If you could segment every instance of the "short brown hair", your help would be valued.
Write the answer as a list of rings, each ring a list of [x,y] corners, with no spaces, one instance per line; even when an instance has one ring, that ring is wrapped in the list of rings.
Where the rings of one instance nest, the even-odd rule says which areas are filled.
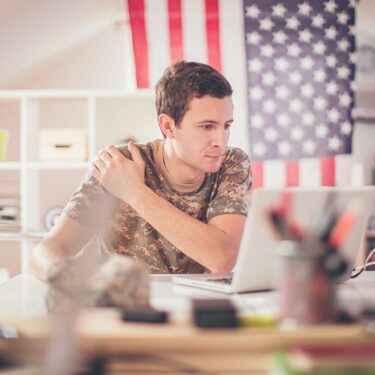
[[[216,70],[210,66],[202,63],[181,61],[170,66],[165,70],[163,75],[157,83],[155,88],[156,94],[156,106],[157,114],[165,113],[172,117],[176,125],[179,126],[188,108],[192,98],[200,98],[207,95],[217,98],[222,98],[232,95],[233,91],[231,86],[225,77]]]

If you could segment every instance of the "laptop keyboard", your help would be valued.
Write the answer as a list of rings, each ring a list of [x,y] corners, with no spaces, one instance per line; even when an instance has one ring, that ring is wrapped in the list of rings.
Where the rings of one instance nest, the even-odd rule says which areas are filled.
[[[223,278],[217,278],[207,279],[207,281],[209,281],[225,284],[230,285],[232,282],[232,277],[225,277]]]

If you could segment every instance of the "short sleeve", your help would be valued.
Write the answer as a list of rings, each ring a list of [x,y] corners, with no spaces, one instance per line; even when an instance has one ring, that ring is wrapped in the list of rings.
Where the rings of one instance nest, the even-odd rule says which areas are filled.
[[[115,206],[116,198],[109,194],[92,175],[89,170],[82,179],[79,187],[73,194],[70,200],[64,209],[63,213],[70,218],[82,225],[94,228],[103,223]]]
[[[216,216],[224,214],[240,214],[246,216],[249,208],[251,183],[252,183],[250,161],[247,155],[243,151],[238,148],[231,148],[223,164],[219,174],[217,191],[214,197],[209,204],[207,215],[207,220],[209,220]]]
[[[113,214],[119,206],[119,199],[109,193],[106,189],[102,187],[89,170],[82,179],[79,187],[73,194],[70,200],[64,209],[63,214],[74,220],[80,224],[85,226],[97,228],[102,228],[108,221],[113,219]],[[131,155],[127,146],[125,144],[116,146],[117,148],[126,158],[131,159]],[[140,151],[143,155],[144,152],[141,147]]]

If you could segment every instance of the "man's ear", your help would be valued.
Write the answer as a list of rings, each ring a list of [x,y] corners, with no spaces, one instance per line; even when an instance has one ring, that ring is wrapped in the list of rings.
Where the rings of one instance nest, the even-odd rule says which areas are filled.
[[[175,123],[172,117],[164,113],[163,113],[158,116],[158,120],[160,128],[165,137],[170,138],[174,138]]]

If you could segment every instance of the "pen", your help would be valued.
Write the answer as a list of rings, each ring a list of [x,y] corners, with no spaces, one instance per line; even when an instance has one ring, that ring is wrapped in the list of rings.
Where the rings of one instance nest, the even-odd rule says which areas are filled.
[[[344,213],[337,221],[335,225],[332,229],[329,240],[329,242],[332,247],[339,248],[344,242],[347,236],[355,222],[357,218],[357,212],[348,210],[349,211]]]
[[[303,232],[300,226],[296,222],[292,222],[288,220],[287,216],[284,211],[276,208],[277,209],[272,209],[268,211],[268,217],[274,229],[278,235],[282,239],[287,239],[291,240],[300,241],[303,237]]]

